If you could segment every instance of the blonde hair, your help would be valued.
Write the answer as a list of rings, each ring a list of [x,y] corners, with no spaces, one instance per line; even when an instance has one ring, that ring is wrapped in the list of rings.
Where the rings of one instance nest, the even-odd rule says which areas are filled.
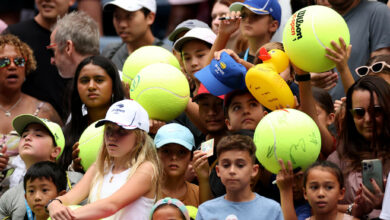
[[[160,198],[160,173],[162,173],[162,169],[159,162],[156,149],[154,145],[153,139],[144,131],[140,129],[134,129],[133,132],[135,132],[136,138],[135,144],[130,154],[129,153],[128,167],[132,167],[131,168],[129,175],[126,179],[130,179],[131,177],[142,163],[148,161],[152,163],[154,170],[153,168],[152,182],[155,187],[156,191],[156,198]],[[91,184],[89,196],[89,202],[92,198],[92,192],[95,184],[98,184],[96,200],[100,199],[100,193],[103,181],[104,175],[108,173],[110,169],[113,164],[113,160],[109,155],[103,140],[103,144],[100,150],[99,155],[96,161],[97,172]]]

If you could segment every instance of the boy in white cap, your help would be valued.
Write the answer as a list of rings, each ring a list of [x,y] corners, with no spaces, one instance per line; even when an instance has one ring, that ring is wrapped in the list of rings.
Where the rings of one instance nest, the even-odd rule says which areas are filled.
[[[161,127],[156,134],[154,141],[156,146],[158,155],[163,167],[164,171],[161,188],[162,190],[162,197],[171,197],[176,198],[183,202],[185,205],[189,205],[197,207],[199,206],[199,187],[185,180],[185,175],[187,168],[191,161],[195,143],[193,135],[188,128],[176,123],[171,123]]]
[[[117,33],[121,38],[123,42],[109,45],[103,50],[102,55],[110,58],[120,71],[121,70],[126,59],[133,51],[143,46],[152,45],[161,46],[169,50],[172,48],[168,45],[164,44],[161,40],[155,38],[151,30],[151,26],[154,22],[156,14],[156,0],[114,0],[104,5],[104,10],[109,11],[113,11],[113,24]]]

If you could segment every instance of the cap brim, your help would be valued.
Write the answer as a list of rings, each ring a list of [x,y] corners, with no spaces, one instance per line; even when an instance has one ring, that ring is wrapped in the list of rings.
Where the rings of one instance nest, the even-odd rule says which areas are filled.
[[[23,132],[26,127],[27,126],[32,123],[35,123],[43,125],[46,129],[48,129],[50,133],[52,133],[51,132],[50,128],[46,125],[46,123],[37,117],[32,115],[25,114],[17,116],[13,121],[12,124],[16,132],[21,136]]]
[[[202,40],[200,39],[195,37],[191,37],[189,36],[187,37],[183,37],[178,39],[174,44],[174,46],[173,46],[175,50],[181,52],[183,45],[187,42],[191,40],[197,39],[198,40]]]
[[[201,81],[201,82],[212,95],[217,96],[223,95],[230,92],[235,90],[227,86],[222,83],[212,74],[210,69],[210,65],[208,65],[196,73],[195,74],[194,76]]]
[[[248,5],[240,2],[236,2],[230,5],[232,6],[229,7],[229,11],[241,11],[242,9],[242,7],[244,7],[256,14],[267,15],[265,14],[270,14],[270,12],[264,10],[256,9],[254,8],[249,5]]]
[[[194,146],[193,146],[187,142],[183,140],[179,139],[169,138],[171,139],[165,139],[161,141],[160,141],[157,143],[155,143],[157,149],[158,149],[167,144],[169,144],[173,143],[178,144],[184,147],[190,151],[192,151],[192,150]]]
[[[187,31],[191,29],[187,27],[181,27],[176,29],[168,36],[168,39],[173,42],[178,39],[175,38],[177,37],[176,36],[184,31]]]
[[[108,122],[114,123],[115,124],[123,128],[124,129],[128,130],[132,130],[140,127],[134,126],[127,126],[118,122],[110,120],[104,119],[100,120],[95,124],[95,126],[96,128],[106,124]],[[144,130],[143,128],[142,130]]]

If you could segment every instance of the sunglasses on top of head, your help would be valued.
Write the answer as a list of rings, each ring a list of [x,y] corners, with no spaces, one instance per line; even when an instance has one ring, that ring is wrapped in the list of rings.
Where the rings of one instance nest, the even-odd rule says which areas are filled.
[[[24,67],[26,62],[26,59],[22,57],[3,57],[1,58],[0,59],[0,68],[4,68],[10,66],[12,62],[18,67]]]
[[[363,108],[357,107],[359,108],[354,108],[350,110],[353,116],[356,118],[360,119],[364,117],[366,113],[367,110]],[[379,117],[382,114],[383,110],[382,106],[373,106],[372,109],[368,109],[368,112],[371,113],[371,112],[373,113],[375,117]]]
[[[388,64],[384,61],[378,61],[380,62],[376,62],[370,66],[361,66],[355,69],[356,74],[362,77],[366,75],[371,71],[375,73],[381,72],[385,67],[390,68],[390,65]]]

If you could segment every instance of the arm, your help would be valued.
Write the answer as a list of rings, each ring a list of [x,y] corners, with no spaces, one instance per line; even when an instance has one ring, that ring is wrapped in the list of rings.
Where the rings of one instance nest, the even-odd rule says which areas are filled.
[[[281,167],[281,169],[277,175],[276,179],[276,183],[280,191],[281,206],[283,214],[285,220],[298,220],[295,210],[294,206],[293,193],[293,180],[294,176],[291,161],[288,161],[288,169],[286,170],[283,160],[279,160],[279,163]]]
[[[316,109],[315,106],[315,102],[311,89],[311,84],[310,80],[308,81],[303,81],[299,82],[300,104],[302,111],[309,115],[315,122],[317,125],[320,131],[321,137],[321,152],[326,155],[328,155],[333,152],[333,138],[327,127],[319,122]],[[296,74],[301,75],[305,74],[303,71],[294,66],[294,71],[295,69]]]
[[[114,214],[121,209],[126,206],[130,204],[142,196],[144,196],[154,190],[153,184],[152,182],[154,170],[153,166],[151,162],[145,162],[139,166],[133,175],[120,189],[110,196],[87,205],[77,209],[74,212],[76,219],[98,219],[110,216]]]
[[[209,182],[209,166],[207,158],[207,153],[197,150],[198,151],[194,151],[193,164],[193,166],[196,172],[198,178],[199,184],[199,201],[201,205],[204,202],[213,198]]]
[[[191,98],[190,98],[186,107],[185,112],[187,116],[190,120],[203,134],[207,134],[208,132],[204,125],[201,122],[201,120],[199,120],[199,107],[197,103],[193,102]]]

